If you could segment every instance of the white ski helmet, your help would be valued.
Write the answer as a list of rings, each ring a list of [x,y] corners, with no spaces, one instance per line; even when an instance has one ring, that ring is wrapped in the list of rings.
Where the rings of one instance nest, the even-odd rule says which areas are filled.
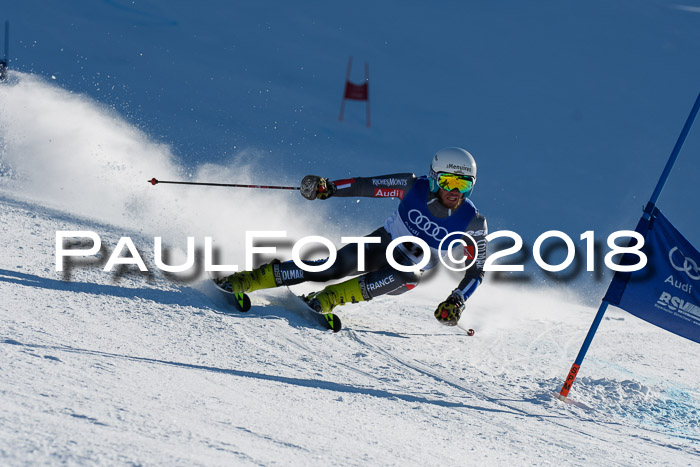
[[[438,151],[433,157],[430,168],[429,177],[430,188],[431,192],[437,192],[439,188],[437,180],[440,173],[448,173],[472,177],[475,185],[477,172],[477,166],[474,157],[467,151],[461,148],[455,147],[450,147]],[[469,197],[473,189],[473,185],[470,190],[463,195]]]

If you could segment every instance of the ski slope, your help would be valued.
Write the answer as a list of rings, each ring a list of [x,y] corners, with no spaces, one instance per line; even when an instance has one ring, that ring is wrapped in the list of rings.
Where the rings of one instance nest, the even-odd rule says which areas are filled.
[[[340,308],[344,328],[338,335],[319,329],[307,316],[286,310],[275,290],[256,294],[249,314],[233,313],[199,268],[183,276],[164,275],[154,267],[153,237],[162,236],[172,265],[184,262],[186,237],[213,237],[220,263],[244,265],[244,231],[286,230],[277,256],[288,259],[291,239],[320,234],[332,240],[371,233],[394,210],[396,200],[342,199],[311,203],[292,193],[149,185],[148,179],[292,185],[309,173],[336,178],[408,171],[424,174],[431,154],[442,146],[466,146],[479,160],[479,179],[473,199],[494,230],[515,230],[530,244],[544,230],[563,230],[573,238],[590,229],[603,236],[635,225],[698,90],[699,1],[469,2],[428,3],[356,0],[352,5],[322,1],[262,2],[123,0],[52,2],[25,0],[3,4],[0,22],[11,21],[10,80],[0,84],[0,465],[552,465],[700,465],[700,367],[698,346],[614,308],[607,312],[571,393],[574,405],[554,399],[583,341],[610,274],[604,269],[559,280],[529,266],[522,280],[495,280],[492,274],[469,301],[460,328],[441,327],[431,315],[459,278],[441,271],[404,296]],[[659,204],[692,244],[700,244],[700,221],[696,208],[700,131],[692,130]],[[104,243],[99,257],[71,262],[65,273],[56,272],[55,237],[58,230],[95,231]],[[354,56],[353,81],[361,80],[364,61],[370,62],[372,129],[365,128],[363,103],[348,103],[342,124],[337,119],[348,56]],[[151,272],[141,273],[134,266],[103,272],[107,258],[123,235],[132,238]],[[76,238],[73,247],[90,246]]]
[[[243,230],[288,229],[290,237],[322,231],[330,238],[367,233],[372,226],[358,224],[338,210],[328,212],[334,200],[319,204],[278,194],[238,192],[223,193],[210,189],[169,191],[145,183],[154,170],[176,177],[181,169],[169,150],[89,99],[68,93],[31,75],[15,72],[9,85],[0,87],[3,164],[0,197],[0,462],[7,465],[65,464],[258,465],[550,465],[694,465],[700,458],[700,369],[696,345],[612,308],[602,324],[571,394],[577,405],[564,404],[554,398],[592,321],[595,309],[580,304],[576,290],[529,283],[517,288],[487,281],[469,302],[460,325],[477,330],[472,338],[461,328],[446,328],[435,321],[431,312],[458,281],[444,272],[403,296],[343,307],[339,312],[345,327],[338,335],[320,329],[307,317],[284,309],[274,291],[254,295],[254,307],[248,314],[233,313],[201,271],[181,279],[163,274],[153,266],[153,235],[163,235],[174,263],[183,259],[184,235],[213,236],[224,262],[242,264],[241,237]],[[55,237],[58,230],[95,231],[105,247],[98,258],[71,263],[64,273],[56,272]],[[133,265],[108,273],[101,268],[122,236],[131,237],[151,270],[142,274]],[[226,165],[206,164],[192,177],[238,181],[267,170],[243,159],[235,173]]]
[[[128,270],[119,275],[107,274],[96,264],[80,264],[70,269],[70,281],[53,269],[55,230],[115,230],[115,226],[102,224],[17,198],[5,191],[0,198],[0,399],[0,456],[4,465],[44,464],[293,465],[452,465],[555,464],[564,459],[573,465],[693,465],[700,457],[700,366],[695,345],[613,309],[606,317],[571,396],[589,408],[563,404],[554,398],[595,310],[577,305],[553,290],[517,290],[485,285],[469,304],[462,325],[476,328],[476,336],[468,337],[463,329],[442,327],[432,317],[433,300],[414,291],[399,298],[347,306],[340,312],[346,328],[337,334],[319,329],[310,319],[277,306],[274,292],[257,298],[249,314],[234,313],[204,279],[179,284],[161,275]],[[140,246],[148,240],[126,229]],[[118,237],[110,233],[102,241],[114,245]]]

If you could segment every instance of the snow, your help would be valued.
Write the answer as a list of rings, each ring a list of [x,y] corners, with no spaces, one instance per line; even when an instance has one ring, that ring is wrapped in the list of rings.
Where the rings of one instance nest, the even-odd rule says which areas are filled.
[[[156,272],[146,275],[132,269],[117,276],[90,265],[77,265],[70,270],[70,282],[54,269],[54,231],[96,229],[108,233],[112,228],[4,194],[0,200],[0,294],[3,298],[0,310],[0,388],[3,410],[0,414],[0,455],[8,465],[55,463],[235,465],[275,464],[310,465],[452,465],[553,464],[565,459],[573,465],[692,465],[700,453],[700,370],[695,345],[613,309],[602,325],[572,395],[587,408],[563,404],[554,398],[595,310],[571,302],[562,292],[485,285],[473,299],[462,322],[478,331],[470,338],[462,328],[447,328],[432,320],[429,296],[419,294],[349,306],[341,312],[346,329],[337,334],[321,330],[309,318],[276,305],[275,291],[265,294],[248,314],[236,314],[205,282],[175,283]],[[147,239],[127,230],[139,246]],[[106,233],[103,241],[117,243],[115,234]]]
[[[469,301],[459,328],[443,327],[431,315],[459,277],[442,270],[405,295],[340,308],[344,329],[337,335],[321,329],[304,313],[285,309],[281,291],[258,292],[247,315],[233,312],[200,268],[186,276],[165,275],[154,266],[154,236],[162,236],[172,264],[184,261],[186,236],[195,236],[199,253],[205,236],[213,236],[219,263],[243,265],[245,230],[287,230],[289,242],[281,242],[277,256],[288,258],[292,239],[320,233],[338,244],[341,236],[368,234],[395,208],[392,200],[332,200],[310,203],[296,194],[147,184],[150,178],[242,183],[295,184],[306,172],[341,177],[426,169],[426,153],[458,143],[475,152],[481,172],[473,200],[487,215],[492,230],[512,228],[527,240],[553,227],[577,235],[592,228],[600,235],[633,226],[697,91],[697,17],[694,5],[631,1],[529,6],[514,3],[456,6],[452,16],[432,6],[381,4],[342,13],[325,2],[310,2],[308,12],[289,5],[215,3],[205,8],[186,2],[74,2],[60,7],[29,1],[8,5],[13,39],[10,80],[0,85],[0,464],[218,465],[696,465],[700,460],[700,368],[696,345],[611,307],[602,323],[566,405],[555,398],[592,321],[609,274],[562,280],[527,265],[523,281],[492,274]],[[697,132],[692,134],[662,197],[662,208],[696,246],[699,220],[688,208],[697,175]],[[359,107],[348,104],[344,123],[336,122],[342,80],[349,54],[371,63],[374,126],[367,131]],[[56,272],[56,231],[93,231],[104,244],[98,257],[65,262],[66,271]],[[144,274],[131,266],[102,271],[120,238],[131,237],[150,270]],[[91,242],[76,238],[71,247],[88,248]]]

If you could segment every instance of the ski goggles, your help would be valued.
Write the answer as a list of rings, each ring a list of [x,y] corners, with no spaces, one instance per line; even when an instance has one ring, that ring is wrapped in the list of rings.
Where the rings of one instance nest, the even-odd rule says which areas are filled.
[[[474,183],[473,178],[469,176],[447,173],[438,173],[437,183],[439,187],[447,191],[451,191],[456,189],[463,194],[469,192],[472,188]]]

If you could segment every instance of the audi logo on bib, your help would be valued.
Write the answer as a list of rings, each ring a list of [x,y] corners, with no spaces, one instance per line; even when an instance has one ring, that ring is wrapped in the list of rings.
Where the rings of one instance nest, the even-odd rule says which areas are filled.
[[[447,229],[438,225],[429,218],[416,209],[411,209],[408,214],[408,220],[419,229],[429,236],[438,241],[442,240],[448,233]]]

